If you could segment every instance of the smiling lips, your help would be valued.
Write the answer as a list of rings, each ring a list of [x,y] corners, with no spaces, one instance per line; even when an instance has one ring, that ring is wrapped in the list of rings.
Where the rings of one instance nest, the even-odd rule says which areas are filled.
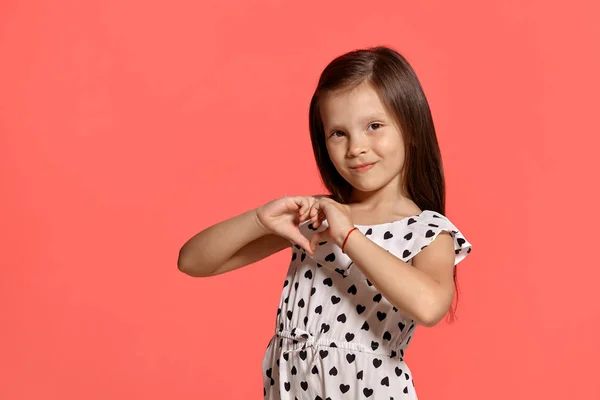
[[[376,163],[372,163],[368,164],[363,164],[355,167],[351,167],[352,170],[358,172],[365,172],[371,169],[375,164]]]

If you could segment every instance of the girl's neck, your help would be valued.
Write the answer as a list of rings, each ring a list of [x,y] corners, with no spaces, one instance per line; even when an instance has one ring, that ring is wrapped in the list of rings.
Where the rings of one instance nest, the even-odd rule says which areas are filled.
[[[385,187],[383,187],[378,190],[370,192],[364,192],[354,189],[350,197],[349,206],[369,211],[374,211],[409,206],[414,204],[400,188],[399,185],[392,185],[390,184]]]
[[[378,198],[374,197],[358,201],[354,201],[348,204],[350,208],[354,222],[359,225],[365,225],[385,223],[400,219],[406,217],[420,214],[422,211],[413,201],[406,197],[402,196],[398,196],[395,198]]]

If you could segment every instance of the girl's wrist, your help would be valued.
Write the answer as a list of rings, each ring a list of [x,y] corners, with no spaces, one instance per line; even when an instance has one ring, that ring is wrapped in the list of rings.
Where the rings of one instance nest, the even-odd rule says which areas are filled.
[[[356,234],[355,230],[356,231],[358,231],[358,227],[352,227],[344,231],[346,232],[338,245],[341,249],[343,253],[345,249],[349,240],[350,236]]]
[[[256,228],[259,230],[261,236],[264,236],[273,233],[263,224],[258,216],[258,208],[251,210],[250,211],[251,216]]]

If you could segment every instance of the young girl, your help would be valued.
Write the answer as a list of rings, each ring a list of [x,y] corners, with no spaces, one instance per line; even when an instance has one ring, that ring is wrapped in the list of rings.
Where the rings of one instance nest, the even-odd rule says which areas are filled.
[[[208,228],[191,239],[181,249],[178,264],[182,271],[193,276],[210,276],[224,273],[253,263],[288,247],[293,251],[277,313],[275,333],[269,343],[263,360],[264,394],[265,399],[417,399],[411,372],[404,360],[405,352],[418,325],[433,327],[448,313],[453,302],[457,264],[471,252],[471,245],[445,215],[445,192],[442,162],[429,106],[414,71],[402,56],[390,48],[378,47],[347,53],[335,59],[324,69],[311,102],[309,116],[311,139],[316,160],[323,182],[331,194],[327,196],[284,197]]]

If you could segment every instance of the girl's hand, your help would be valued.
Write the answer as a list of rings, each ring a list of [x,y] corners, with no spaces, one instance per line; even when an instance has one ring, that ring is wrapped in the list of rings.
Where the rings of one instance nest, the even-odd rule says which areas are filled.
[[[321,232],[316,232],[311,239],[310,244],[311,249],[316,249],[318,243],[324,241],[332,241],[341,248],[346,236],[350,229],[354,228],[354,224],[351,215],[350,207],[339,203],[329,198],[324,197],[317,200],[312,206],[309,213],[309,217],[314,228],[317,229],[321,226],[323,220],[327,219],[328,228]]]
[[[302,247],[312,256],[314,253],[307,238],[299,231],[298,226],[301,222],[306,221],[312,206],[317,200],[314,196],[298,196],[286,197],[274,200],[263,205],[256,209],[256,212],[259,222],[268,232],[273,233],[292,241]]]

